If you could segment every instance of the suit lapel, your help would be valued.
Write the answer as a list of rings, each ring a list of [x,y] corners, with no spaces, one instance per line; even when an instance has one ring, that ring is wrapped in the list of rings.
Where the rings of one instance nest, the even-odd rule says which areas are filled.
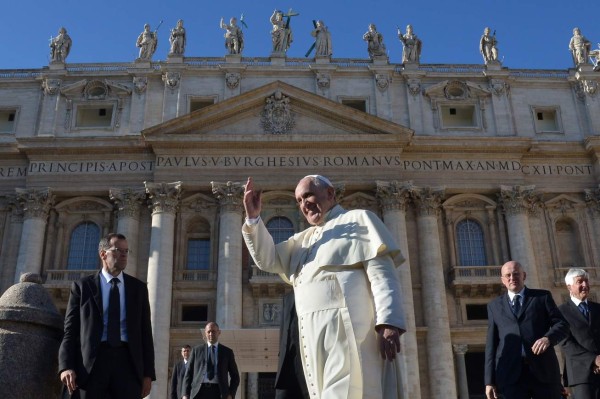
[[[98,272],[91,281],[90,284],[91,289],[93,298],[95,303],[99,310],[99,314],[103,317],[103,304],[102,300],[101,285],[100,287],[101,281],[100,272]]]
[[[531,303],[533,299],[532,295],[530,295],[530,290],[526,288],[524,292],[523,293],[524,298],[523,299],[523,304],[518,315],[518,318],[522,318],[521,317],[525,312],[527,308]]]

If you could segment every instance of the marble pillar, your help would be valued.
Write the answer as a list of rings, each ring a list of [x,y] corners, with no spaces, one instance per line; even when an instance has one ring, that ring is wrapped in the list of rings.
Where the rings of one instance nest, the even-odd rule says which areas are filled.
[[[23,189],[17,188],[16,191],[18,201],[23,204],[24,214],[23,228],[17,258],[16,270],[14,278],[15,283],[19,282],[21,274],[29,272],[38,274],[42,274],[42,257],[48,214],[51,207],[54,203],[54,196],[49,188],[39,190],[37,189]]]
[[[589,265],[597,267],[600,266],[600,184],[597,188],[589,189],[585,189],[585,199],[589,215],[592,216],[588,219],[591,224],[592,233],[591,242],[592,252],[594,256],[594,265]]]
[[[458,382],[458,387],[459,399],[469,399],[469,395],[467,374],[465,358],[465,355],[468,349],[468,344],[454,344],[453,347],[455,358],[457,374]]]
[[[175,225],[175,217],[179,204],[181,189],[181,182],[167,183],[159,183],[145,182],[145,188],[152,205],[152,225],[147,278],[155,352],[156,379],[149,397],[153,399],[162,399],[167,396],[169,356],[169,345],[171,321],[171,305],[173,280],[173,269]]]
[[[211,182],[213,193],[218,200],[220,205],[219,228],[218,268],[217,287],[216,321],[222,329],[242,328],[242,236],[240,231],[243,220],[243,200],[244,184],[235,182],[220,183],[216,182]]]
[[[127,273],[133,276],[137,276],[139,254],[138,249],[139,245],[139,217],[141,204],[146,198],[146,194],[144,190],[126,189],[118,189],[112,188],[109,192],[110,199],[117,205],[118,211],[118,221],[117,232],[124,235],[128,240],[129,249],[131,250],[128,260],[127,267]]]
[[[431,398],[456,398],[456,382],[454,368],[446,292],[445,275],[442,260],[441,243],[438,222],[440,208],[445,192],[444,188],[418,187],[413,187],[410,192],[417,209],[417,220],[419,251],[419,264],[421,268],[422,283],[422,311],[427,328],[426,346],[428,362],[430,392]]]
[[[538,198],[534,194],[534,190],[535,186],[506,186],[502,185],[499,200],[506,218],[509,241],[511,260],[518,261],[524,268],[527,274],[528,285],[532,287],[539,287],[540,283],[534,251],[529,222],[529,213],[534,211],[538,208],[539,202]]]
[[[258,387],[259,373],[255,372],[248,372],[250,373],[246,373],[247,377],[247,399],[260,399],[258,395]]]
[[[405,259],[405,263],[398,268],[402,291],[403,309],[406,321],[406,332],[401,337],[401,357],[403,364],[403,398],[421,399],[418,356],[417,347],[416,328],[410,260],[408,249],[408,243],[406,221],[406,210],[410,197],[411,182],[391,182],[377,181],[377,197],[383,213],[383,219],[385,224],[397,241]]]

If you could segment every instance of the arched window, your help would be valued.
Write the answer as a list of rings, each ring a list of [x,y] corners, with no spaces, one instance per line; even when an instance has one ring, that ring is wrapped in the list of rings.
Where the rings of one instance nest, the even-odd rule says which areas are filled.
[[[76,226],[71,235],[69,245],[69,249],[67,265],[67,270],[90,270],[97,269],[99,264],[98,247],[100,239],[100,229],[95,223],[89,222],[85,222]]]
[[[186,269],[191,270],[210,270],[210,251],[211,243],[209,238],[188,238],[187,255],[187,262]]]
[[[267,229],[273,238],[275,244],[279,243],[291,237],[294,233],[294,229],[293,224],[288,218],[284,217],[273,217],[268,221],[266,225]]]
[[[456,224],[456,233],[459,265],[464,266],[486,266],[487,264],[483,231],[481,225],[476,221],[472,219],[465,219]]]

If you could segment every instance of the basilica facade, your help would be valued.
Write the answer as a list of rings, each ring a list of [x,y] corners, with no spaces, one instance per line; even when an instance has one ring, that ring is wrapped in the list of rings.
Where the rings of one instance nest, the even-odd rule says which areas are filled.
[[[247,58],[235,53],[221,58],[198,58],[175,55],[159,62],[141,58],[132,63],[72,64],[59,61],[37,70],[0,70],[0,293],[19,280],[22,272],[40,273],[59,310],[65,311],[71,282],[100,268],[96,245],[103,235],[114,230],[127,236],[131,253],[126,271],[149,284],[157,375],[151,398],[165,398],[172,366],[183,344],[199,345],[206,322],[215,320],[222,328],[221,342],[233,348],[242,376],[239,398],[273,398],[272,380],[277,367],[282,295],[292,289],[277,276],[258,271],[244,246],[240,230],[244,220],[242,193],[248,175],[263,192],[263,219],[277,241],[307,227],[296,206],[293,193],[298,179],[314,173],[325,175],[335,184],[338,200],[345,208],[366,208],[378,214],[397,239],[407,260],[399,269],[408,332],[402,336],[403,386],[405,398],[483,398],[483,354],[487,325],[486,303],[502,292],[500,266],[511,258],[525,265],[528,286],[549,289],[558,304],[568,298],[563,279],[567,269],[576,265],[589,271],[593,292],[600,279],[600,74],[586,63],[567,70],[514,70],[493,60],[481,65],[392,64],[385,55],[363,59],[337,59],[326,56],[295,60],[277,52],[266,58]]]

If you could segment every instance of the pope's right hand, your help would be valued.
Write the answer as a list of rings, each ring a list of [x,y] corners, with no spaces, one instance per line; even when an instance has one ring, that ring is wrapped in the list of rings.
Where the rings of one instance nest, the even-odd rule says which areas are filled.
[[[249,218],[254,219],[260,216],[261,209],[262,205],[261,202],[261,198],[262,190],[254,190],[254,185],[252,177],[249,177],[246,184],[244,194],[244,204],[246,215]]]

